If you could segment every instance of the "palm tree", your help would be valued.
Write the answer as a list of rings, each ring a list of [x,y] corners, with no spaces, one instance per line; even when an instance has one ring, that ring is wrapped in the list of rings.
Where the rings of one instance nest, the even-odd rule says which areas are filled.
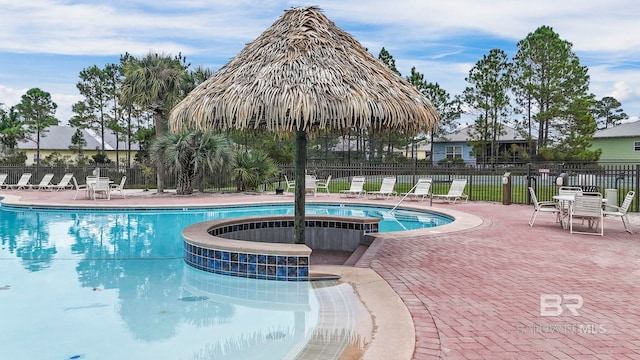
[[[255,150],[250,152],[240,152],[236,154],[235,163],[235,167],[233,171],[234,177],[236,181],[238,191],[256,190],[270,178],[276,175],[279,171],[272,159],[265,153],[259,150]]]
[[[166,116],[172,107],[185,96],[185,82],[188,81],[187,74],[187,64],[182,56],[173,57],[162,54],[150,53],[143,58],[139,59],[132,57],[127,54],[123,56],[121,60],[125,77],[122,93],[124,103],[134,103],[149,110],[153,115],[156,137],[160,138],[164,133]],[[164,169],[160,161],[157,165],[157,192],[164,192]]]
[[[177,174],[176,191],[178,195],[188,195],[193,193],[194,185],[203,181],[205,170],[223,172],[229,170],[233,163],[233,158],[229,142],[226,137],[208,132],[193,132],[185,131],[180,133],[168,133],[156,139],[152,145],[150,154],[152,162],[157,166],[161,165],[168,170]]]

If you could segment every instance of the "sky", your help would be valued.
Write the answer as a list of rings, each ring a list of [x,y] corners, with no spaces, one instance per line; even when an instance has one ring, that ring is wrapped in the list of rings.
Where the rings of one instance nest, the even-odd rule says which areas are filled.
[[[572,49],[590,76],[590,91],[599,99],[608,95],[616,98],[632,121],[640,118],[640,2],[632,0],[363,0],[315,0],[311,3],[294,0],[34,0],[25,1],[0,0],[0,102],[6,107],[16,105],[28,89],[37,87],[50,93],[58,108],[56,116],[64,125],[72,115],[71,106],[82,99],[76,87],[81,69],[119,62],[120,56],[126,52],[140,57],[152,52],[174,55],[181,53],[193,67],[202,66],[217,70],[281,17],[284,11],[299,6],[317,6],[338,26],[352,35],[376,57],[383,47],[389,51],[403,76],[409,75],[412,67],[424,75],[427,81],[437,83],[453,96],[461,93],[468,84],[465,79],[470,69],[492,49],[502,49],[511,58],[516,54],[518,42],[541,26],[550,26],[561,38],[573,44]]]

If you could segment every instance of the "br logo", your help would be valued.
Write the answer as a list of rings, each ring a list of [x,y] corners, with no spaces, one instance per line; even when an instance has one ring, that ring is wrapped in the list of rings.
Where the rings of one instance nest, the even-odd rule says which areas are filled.
[[[566,294],[562,295],[556,294],[540,294],[540,316],[548,317],[561,316],[565,309],[569,311],[574,316],[580,316],[577,310],[581,308],[584,302],[582,296],[574,294]]]

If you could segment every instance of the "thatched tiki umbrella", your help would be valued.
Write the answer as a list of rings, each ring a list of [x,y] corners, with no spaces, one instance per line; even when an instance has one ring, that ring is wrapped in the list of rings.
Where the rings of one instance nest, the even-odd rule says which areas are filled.
[[[171,130],[187,129],[225,129],[262,128],[272,131],[296,132],[295,211],[295,243],[304,243],[306,142],[308,132],[326,128],[342,129],[357,128],[383,129],[390,128],[406,130],[409,135],[437,126],[438,115],[431,103],[413,86],[386,67],[349,34],[339,28],[315,7],[302,7],[285,11],[284,15],[207,80],[197,87],[172,110],[169,123]]]

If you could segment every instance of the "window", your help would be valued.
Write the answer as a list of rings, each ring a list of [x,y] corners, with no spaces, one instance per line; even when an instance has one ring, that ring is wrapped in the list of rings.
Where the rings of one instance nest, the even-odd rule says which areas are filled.
[[[640,151],[640,141],[636,141],[635,143],[634,141],[634,151]]]
[[[462,146],[446,146],[445,151],[446,157],[447,159],[462,158]]]

